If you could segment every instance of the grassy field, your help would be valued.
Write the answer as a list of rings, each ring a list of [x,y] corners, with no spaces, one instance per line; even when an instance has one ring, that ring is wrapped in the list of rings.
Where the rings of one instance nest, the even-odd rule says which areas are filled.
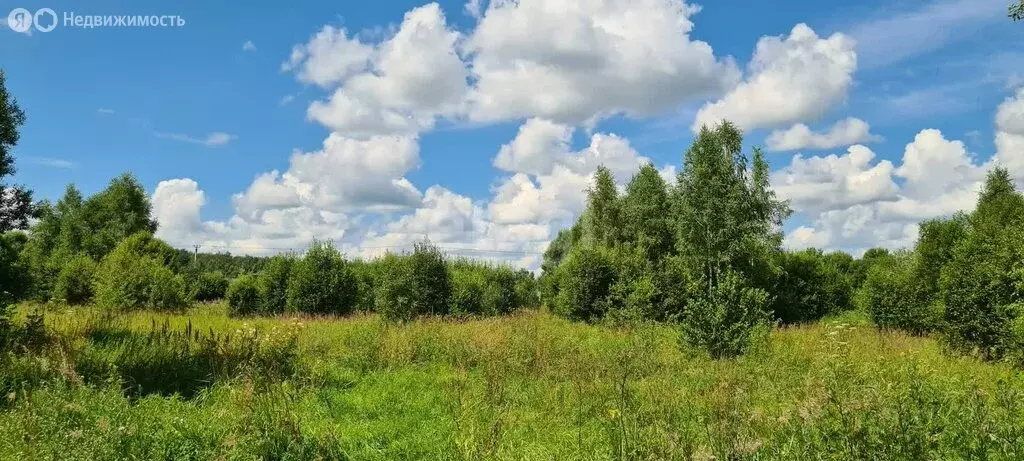
[[[51,310],[45,316],[50,342],[3,361],[9,394],[0,400],[0,456],[4,459],[743,459],[1024,459],[1024,378],[1006,367],[945,355],[935,340],[877,331],[859,315],[849,314],[813,325],[776,330],[752,352],[737,360],[715,361],[681,350],[675,330],[663,325],[612,326],[572,323],[542,312],[524,312],[508,317],[463,321],[430,319],[392,326],[371,315],[339,319],[237,319],[226,317],[223,305],[208,305],[175,315],[141,312],[111,318],[93,309]],[[24,305],[17,312],[23,322],[35,307]]]

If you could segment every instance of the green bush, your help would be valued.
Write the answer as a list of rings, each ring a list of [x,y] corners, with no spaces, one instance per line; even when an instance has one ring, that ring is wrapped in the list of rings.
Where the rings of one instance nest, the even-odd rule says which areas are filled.
[[[914,255],[898,254],[892,257],[877,260],[868,270],[865,280],[858,294],[862,305],[867,311],[876,325],[882,328],[896,328],[920,335],[935,331],[938,327],[941,320],[941,307],[927,302],[920,294],[914,278]]]
[[[165,242],[155,237],[149,232],[142,231],[130,235],[123,240],[115,248],[122,248],[134,254],[147,256],[154,259],[161,265],[172,269],[173,270],[180,267],[182,263],[179,252]]]
[[[451,291],[450,312],[461,315],[501,315],[510,313],[519,308],[537,305],[539,301],[533,275],[527,271],[516,271],[506,265],[493,265],[467,260],[457,260],[450,264],[451,282]]]
[[[957,236],[951,257],[942,267],[939,285],[944,311],[947,343],[955,349],[966,351],[975,351],[986,358],[997,359],[1013,351],[1012,329],[1016,314],[1016,305],[1024,300],[1024,291],[1019,283],[1019,270],[1024,256],[1024,195],[1016,191],[1008,170],[996,167],[989,173],[975,210],[969,217],[964,229],[954,229]]]
[[[414,244],[414,252],[408,256],[411,279],[414,290],[416,303],[415,314],[443,315],[449,312],[449,303],[451,295],[451,280],[447,262],[439,250],[427,241]]]
[[[59,273],[54,284],[53,298],[62,300],[73,305],[81,305],[90,302],[93,296],[93,285],[97,264],[91,258],[84,254],[80,254],[69,259]]]
[[[1006,351],[1006,357],[1016,368],[1024,368],[1024,302],[1019,302],[1010,305],[1007,309],[1010,318],[1007,338],[1004,342],[1004,346]],[[1020,274],[1020,288],[1024,288],[1024,274]],[[1024,270],[1023,266],[1020,270]]]
[[[484,312],[484,293],[487,288],[487,281],[483,272],[472,267],[473,266],[452,268],[452,292],[451,307],[452,313],[459,315],[478,315]]]
[[[257,276],[249,274],[243,274],[230,283],[226,293],[229,309],[229,315],[238,316],[252,315],[260,312],[265,305],[265,300],[261,297],[260,282]]]
[[[30,281],[28,268],[22,255],[25,241],[25,235],[19,232],[0,234],[0,309],[8,304],[16,301],[27,295],[30,289]]]
[[[317,314],[328,314],[345,315],[352,311],[358,298],[358,285],[346,262],[341,255],[330,243],[314,242],[305,257],[295,263],[291,270],[287,291],[287,307],[289,311]]]
[[[350,263],[350,267],[357,281],[358,289],[358,299],[356,303],[356,308],[361,311],[370,312],[374,311],[375,293],[375,286],[377,277],[378,267],[376,263],[357,260]]]
[[[953,257],[955,248],[966,236],[969,223],[967,215],[960,213],[949,219],[934,219],[922,222],[919,227],[918,240],[914,248],[915,258],[915,273],[913,281],[917,288],[919,295],[927,302],[941,302],[939,282],[943,268]]]
[[[852,309],[852,286],[851,279],[841,271],[838,265],[842,260],[822,254],[820,250],[811,249],[799,252],[780,252],[779,263],[782,271],[774,288],[775,300],[772,307],[774,317],[785,324],[809,322],[817,320],[829,314]]]
[[[555,301],[555,312],[567,318],[577,320],[595,320],[604,316],[610,308],[610,296],[617,277],[617,273],[614,256],[611,251],[601,247],[577,246],[571,251],[557,268],[558,291]]]
[[[487,288],[484,293],[483,304],[483,313],[490,315],[504,315],[512,312],[521,305],[516,289],[517,279],[515,272],[507,266],[489,267],[483,266],[481,270],[485,273],[487,281]]]
[[[940,280],[941,301],[945,307],[944,312],[947,343],[955,349],[966,352],[975,351],[987,358],[1001,358],[1008,350],[1005,341],[1009,340],[1010,324],[1014,317],[1013,305],[1024,300],[1024,292],[1018,292],[1011,276],[1014,265],[1024,261],[1024,232],[1014,231],[980,232],[972,230],[970,234],[955,250],[952,260],[944,266]]]
[[[537,280],[531,272],[525,269],[516,270],[516,277],[515,288],[517,304],[518,308],[535,308],[539,306],[541,302],[539,285]]]
[[[160,310],[174,310],[186,307],[187,303],[185,295],[185,285],[182,277],[173,273],[169,268],[162,266],[154,267],[150,275],[151,279],[150,281],[149,298],[147,306],[150,308]]]
[[[719,275],[717,282],[708,292],[706,283],[695,284],[689,289],[693,294],[687,302],[687,310],[681,321],[681,338],[685,344],[706,352],[713,358],[733,357],[744,353],[758,336],[767,332],[769,294],[762,289],[752,287],[736,272],[728,271]]]
[[[271,315],[283,313],[287,307],[288,285],[292,268],[296,261],[295,257],[290,255],[278,255],[269,259],[257,276],[257,283],[261,300],[260,312]]]
[[[189,274],[187,279],[187,299],[194,301],[212,301],[223,299],[229,284],[227,277],[221,271],[198,271]]]
[[[436,247],[427,242],[415,243],[413,253],[406,256],[388,255],[380,261],[380,275],[377,281],[375,304],[377,311],[386,319],[396,321],[406,321],[421,315],[443,315],[451,312],[450,302],[452,293],[452,284],[447,262]]]
[[[411,269],[408,258],[392,254],[388,254],[377,262],[379,269],[379,277],[375,286],[375,309],[383,318],[391,320],[410,320],[416,313],[415,291],[412,285]]]
[[[615,250],[615,259],[617,278],[611,289],[611,315],[620,320],[654,319],[661,316],[661,306],[662,296],[655,280],[652,262],[647,258],[648,252],[644,247],[628,247],[624,246]]]
[[[96,272],[95,297],[98,303],[106,307],[121,309],[135,309],[145,307],[149,302],[152,279],[151,275],[161,265],[152,259],[121,252],[115,249],[100,264]]]
[[[148,307],[160,309],[168,309],[181,307],[185,304],[183,281],[164,265],[166,244],[147,235],[140,233],[132,236],[122,242],[101,261],[96,271],[94,289],[96,302],[104,306],[117,309],[134,309]]]

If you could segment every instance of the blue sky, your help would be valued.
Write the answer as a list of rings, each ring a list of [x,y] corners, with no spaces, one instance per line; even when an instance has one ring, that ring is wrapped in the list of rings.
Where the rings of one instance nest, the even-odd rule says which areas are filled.
[[[0,10],[52,8],[59,15],[178,15],[186,20],[184,27],[86,28],[58,26],[53,32],[24,34],[0,28],[0,60],[9,88],[29,116],[16,152],[18,172],[14,180],[32,187],[39,198],[56,199],[69,182],[94,193],[120,172],[132,171],[153,194],[163,180],[190,180],[162,198],[164,237],[178,245],[202,243],[243,252],[298,246],[312,237],[330,238],[351,249],[405,245],[412,234],[436,232],[442,243],[470,248],[515,249],[527,256],[542,251],[547,240],[580,210],[571,204],[518,219],[499,212],[499,188],[517,174],[541,188],[552,172],[494,166],[500,149],[514,140],[527,119],[549,119],[572,131],[568,155],[589,147],[592,133],[614,134],[657,165],[678,164],[696,118],[733,113],[700,111],[703,106],[725,99],[746,82],[756,82],[759,70],[749,65],[762,38],[776,36],[787,54],[797,50],[795,26],[804,23],[821,43],[804,47],[812,53],[833,36],[836,56],[855,57],[853,67],[836,59],[835,69],[782,60],[764,65],[780,79],[804,75],[784,99],[805,102],[785,117],[761,102],[762,113],[746,125],[750,145],[765,145],[770,134],[801,123],[818,133],[851,116],[870,125],[870,134],[816,146],[804,140],[797,148],[770,153],[770,160],[798,212],[787,226],[791,246],[822,246],[856,251],[866,246],[906,244],[916,219],[949,210],[911,211],[895,218],[886,211],[929,198],[911,193],[932,188],[906,183],[915,177],[902,165],[910,144],[923,129],[940,129],[944,143],[962,141],[967,166],[981,171],[996,154],[997,110],[1014,102],[1024,71],[1024,26],[1006,19],[1006,0],[711,2],[694,11],[680,12],[682,2],[659,0],[643,2],[679,13],[679,20],[692,22],[687,42],[705,41],[717,70],[697,77],[687,69],[649,84],[665,85],[602,102],[603,92],[581,92],[580,110],[547,109],[543,95],[520,109],[463,109],[447,102],[423,106],[431,97],[406,92],[393,101],[358,101],[431,120],[401,133],[356,129],[334,105],[330,117],[312,117],[310,106],[354,85],[356,71],[319,81],[300,72],[348,59],[343,49],[328,49],[314,59],[312,50],[285,71],[294,48],[308,44],[327,25],[346,40],[380,51],[402,31],[405,14],[427,4],[415,2],[291,2],[285,8],[257,3],[240,8],[221,2],[18,1],[0,4]],[[568,1],[541,24],[523,0],[521,5],[481,4],[475,16],[464,2],[440,2],[440,27],[454,38],[456,51],[467,70],[469,93],[482,88],[484,55],[494,68],[522,61],[543,62],[548,75],[570,70],[572,53],[602,52],[586,41],[569,53],[576,38],[605,26],[595,17],[627,18],[631,2],[611,0]],[[243,211],[233,195],[247,192],[257,176],[274,170],[287,173],[293,152],[317,152],[330,134],[360,140],[372,135],[405,136],[416,146],[402,167],[365,166],[340,189],[330,183],[346,175],[344,159],[307,166],[323,175],[276,183],[299,191],[294,203],[261,202],[254,193]],[[413,185],[413,202],[376,198],[400,179]],[[875,156],[840,172],[850,144],[864,144]],[[389,80],[424,78],[428,93],[442,86],[427,65]],[[642,28],[623,23],[624,31],[608,53],[645,39]],[[687,63],[683,41],[665,40],[647,46]],[[978,173],[952,167],[960,182],[939,187],[971,191]],[[816,172],[792,163],[797,152],[805,159],[837,154],[834,166],[823,160]],[[770,90],[786,90],[786,83],[749,85],[755,103]],[[516,84],[514,102],[532,98],[530,78]],[[829,203],[811,203],[799,190],[825,191]],[[360,176],[380,173],[394,178],[360,186]],[[815,94],[816,73],[834,86]],[[383,75],[385,66],[370,56],[369,72]],[[878,189],[866,199],[856,184],[872,184]],[[295,214],[272,217],[266,211],[292,207]],[[311,189],[332,191],[329,199],[306,194]],[[713,81],[717,87],[707,92],[690,89]],[[889,160],[893,172],[871,170]],[[567,152],[523,153],[554,158]],[[418,37],[411,46],[432,46]],[[381,88],[408,88],[383,82]],[[1023,154],[1000,152],[1004,159]],[[565,41],[545,40],[544,33]]]

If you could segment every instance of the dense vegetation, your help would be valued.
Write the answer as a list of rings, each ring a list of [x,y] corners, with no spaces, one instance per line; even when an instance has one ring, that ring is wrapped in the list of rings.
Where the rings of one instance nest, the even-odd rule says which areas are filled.
[[[715,360],[679,350],[675,328],[655,323],[622,328],[568,321],[539,311],[459,322],[432,317],[395,325],[374,315],[338,320],[227,317],[223,306],[207,305],[178,315],[136,311],[110,318],[91,306],[50,311],[44,328],[34,326],[18,336],[31,352],[16,352],[1,371],[0,457],[38,459],[712,459],[1005,459],[1024,457],[1024,380],[1011,368],[943,353],[934,340],[893,332],[876,334],[866,319],[853,315],[776,331],[736,360]],[[35,325],[19,314],[16,324]]]
[[[742,152],[742,134],[731,124],[725,123],[713,129],[705,127],[684,156],[682,169],[673,185],[668,184],[651,164],[643,165],[630,181],[621,197],[609,170],[599,167],[588,195],[588,207],[574,227],[561,232],[545,253],[543,278],[545,303],[561,314],[573,319],[592,320],[606,317],[671,321],[678,323],[684,340],[716,357],[740,355],[758,335],[764,333],[772,317],[786,324],[814,321],[828,314],[851,309],[854,281],[847,274],[855,263],[849,255],[815,252],[787,253],[781,249],[781,225],[790,212],[786,203],[776,198],[768,183],[768,165],[758,148],[749,157]]]

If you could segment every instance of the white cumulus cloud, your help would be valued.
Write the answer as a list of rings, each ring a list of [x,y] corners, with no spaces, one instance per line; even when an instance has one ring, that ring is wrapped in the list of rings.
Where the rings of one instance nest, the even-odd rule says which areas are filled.
[[[718,94],[738,81],[739,73],[731,59],[717,59],[709,44],[689,38],[694,25],[690,18],[700,9],[679,0],[521,0],[491,2],[466,43],[465,49],[472,59],[471,65],[476,84],[469,96],[469,115],[475,121],[497,121],[539,117],[562,123],[579,124],[613,114],[648,115],[675,108],[685,101]]]
[[[899,167],[886,160],[876,161],[874,153],[860,145],[851,146],[847,154],[805,158],[796,155],[790,165],[772,174],[772,183],[781,197],[791,200],[792,206],[811,222],[787,233],[785,245],[797,248],[812,246],[856,251],[875,246],[894,248],[910,246],[916,238],[918,223],[926,219],[950,215],[958,211],[972,209],[991,162],[980,162],[966,148],[963,142],[946,139],[938,129],[921,130],[905,148]]]
[[[395,35],[371,48],[347,37],[344,30],[326,28],[306,45],[298,47],[284,68],[297,69],[299,80],[307,79],[324,86],[339,86],[326,101],[313,101],[307,111],[309,118],[347,136],[354,137],[395,134],[412,135],[432,128],[436,117],[456,115],[460,110],[466,94],[468,70],[455,50],[462,34],[448,27],[444,14],[435,2],[407,12]],[[306,50],[312,49],[322,50],[315,53]]]
[[[775,130],[767,137],[766,142],[768,149],[772,151],[782,151],[806,149],[824,150],[839,147],[878,141],[880,137],[870,133],[870,128],[867,122],[854,117],[850,117],[837,122],[826,131],[822,133],[813,132],[806,124],[799,123],[786,130]]]
[[[817,119],[844,101],[852,81],[852,76],[857,66],[857,57],[852,39],[838,32],[827,38],[821,38],[807,25],[798,23],[787,37],[765,36],[758,41],[746,78],[721,99],[704,105],[698,112],[692,128],[696,133],[702,125],[715,126],[724,119],[729,120],[744,129],[764,128]]]

